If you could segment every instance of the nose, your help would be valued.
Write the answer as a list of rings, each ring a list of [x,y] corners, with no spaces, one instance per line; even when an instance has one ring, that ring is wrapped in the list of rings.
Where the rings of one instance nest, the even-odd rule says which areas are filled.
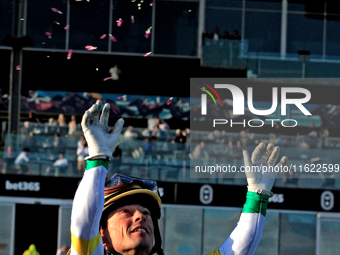
[[[134,215],[135,219],[136,222],[140,221],[144,221],[144,222],[146,221],[146,217],[141,211],[137,209],[138,210],[136,210]]]

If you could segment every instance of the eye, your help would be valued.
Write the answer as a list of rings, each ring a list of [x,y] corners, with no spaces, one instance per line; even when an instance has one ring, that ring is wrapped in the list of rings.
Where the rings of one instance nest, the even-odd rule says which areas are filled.
[[[144,215],[151,216],[151,214],[149,210],[145,210],[143,213]]]

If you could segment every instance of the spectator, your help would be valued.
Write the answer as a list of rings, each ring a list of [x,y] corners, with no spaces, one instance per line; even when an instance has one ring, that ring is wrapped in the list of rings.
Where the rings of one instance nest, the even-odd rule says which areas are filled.
[[[179,129],[176,130],[176,135],[175,139],[171,140],[173,141],[171,142],[176,144],[176,150],[183,151],[185,150],[186,137],[187,139],[185,131],[182,131]]]
[[[156,139],[153,137],[148,137],[146,138],[145,139],[145,143],[146,141],[144,149],[145,156],[146,155],[152,156],[153,152],[153,141]]]
[[[78,142],[77,145],[77,149],[76,153],[77,155],[77,169],[79,174],[82,174],[85,169],[86,165],[86,163],[84,159],[89,155],[88,146],[86,141],[84,137],[82,135],[81,138]]]
[[[59,153],[59,158],[54,162],[53,166],[54,166],[55,173],[57,176],[59,172],[61,173],[65,173],[68,167],[69,163],[67,158],[65,158],[64,153]]]
[[[72,114],[70,122],[68,123],[69,129],[68,131],[68,135],[73,135],[76,130],[77,130],[77,126],[76,117],[73,115]]]
[[[28,135],[28,136],[25,137],[23,143],[23,147],[31,148],[29,149],[33,152],[34,152],[38,150],[37,148],[38,148],[37,142],[34,135],[33,131],[30,131]]]
[[[317,143],[317,138],[319,134],[319,133],[316,127],[315,128],[315,123],[313,122],[310,123],[310,128],[308,133],[307,136],[307,142],[311,147],[315,147]]]
[[[222,37],[224,39],[230,39],[230,36],[228,31],[226,30],[225,30]]]
[[[243,152],[242,145],[240,140],[239,140],[236,142],[236,146],[234,150],[234,159],[239,160],[241,160],[243,157]]]
[[[127,127],[127,129],[124,133],[124,138],[128,140],[130,140],[134,139],[138,137],[138,134],[137,133],[133,131],[133,125],[132,127],[131,125]]]
[[[53,152],[60,153],[65,153],[66,149],[66,145],[63,141],[61,137],[60,139],[60,133],[55,133],[54,135],[54,139],[52,143]]]
[[[241,40],[241,36],[239,36],[238,32],[239,31],[235,29],[233,32],[233,35],[230,36],[229,39],[234,40]]]
[[[168,124],[163,120],[162,121],[159,117],[157,120],[157,124],[159,128],[163,133],[164,131],[165,136],[167,136],[170,128]]]
[[[120,68],[119,70],[117,63],[115,66],[109,69],[109,73],[111,74],[111,80],[118,80],[119,78],[119,74],[121,73]]]
[[[57,121],[59,126],[62,127],[66,127],[67,125],[64,114],[60,113],[58,116],[58,117]]]
[[[30,111],[28,117],[29,121],[32,122],[36,122],[40,123],[41,122],[38,116],[34,111]]]
[[[30,159],[29,158],[28,156],[30,151],[29,148],[24,148],[22,152],[18,155],[14,162],[15,166],[15,167],[18,171],[19,174],[23,173],[27,173],[29,169],[28,167],[28,163]]]
[[[206,150],[205,149],[205,142],[203,141],[201,141],[195,148],[193,152],[192,151],[192,155],[193,159],[204,159],[208,158],[208,154]]]
[[[233,143],[233,142],[231,139],[228,143],[228,145],[225,150],[226,159],[230,161],[234,159],[235,149]]]
[[[208,34],[206,29],[204,29],[202,33],[202,46],[204,46],[204,42],[206,38],[209,38],[209,34]]]
[[[157,139],[161,139],[166,138],[166,134],[161,130],[160,129],[158,125],[155,125],[151,134],[151,136],[157,138]]]
[[[219,29],[217,27],[213,30],[215,31],[211,34],[210,33],[210,38],[211,38],[217,41],[218,40],[222,37],[221,36],[219,33]]]
[[[324,148],[328,148],[329,146],[329,132],[325,124],[322,124],[320,127],[319,135],[321,139],[321,147]]]

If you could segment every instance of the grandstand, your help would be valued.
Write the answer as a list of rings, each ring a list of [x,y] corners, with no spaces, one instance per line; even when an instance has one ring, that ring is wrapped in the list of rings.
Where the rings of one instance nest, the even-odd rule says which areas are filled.
[[[213,166],[232,166],[239,170],[244,163],[238,148],[246,148],[250,153],[259,142],[272,143],[281,147],[280,156],[286,155],[296,172],[292,175],[280,172],[273,189],[275,194],[270,200],[263,235],[256,254],[336,254],[338,250],[340,209],[338,201],[340,196],[339,156],[340,146],[339,73],[339,35],[333,35],[339,26],[339,14],[326,7],[331,1],[319,1],[325,9],[316,9],[307,1],[280,0],[276,1],[240,0],[173,1],[153,0],[154,5],[144,2],[140,11],[135,1],[55,1],[43,2],[36,0],[25,1],[21,19],[11,3],[21,2],[0,0],[0,124],[0,255],[20,255],[34,242],[40,254],[52,253],[64,244],[70,245],[70,216],[73,196],[83,173],[78,170],[77,148],[82,135],[80,124],[82,113],[97,99],[109,102],[112,108],[109,125],[113,125],[120,116],[126,120],[119,143],[122,154],[110,162],[108,176],[115,172],[157,180],[163,205],[160,226],[165,254],[201,254],[218,248],[234,228],[245,200],[246,184],[244,173],[213,173],[197,174],[196,167]],[[258,109],[271,108],[271,88],[302,87],[311,91],[311,100],[305,105],[313,116],[304,116],[298,109],[288,108],[288,116],[299,123],[298,127],[277,130],[267,122],[262,128],[220,127],[213,132],[207,128],[211,119],[193,114],[195,98],[190,97],[190,78],[246,79],[250,82],[240,87],[245,95],[249,86],[254,87],[254,107]],[[19,66],[12,61],[14,48],[7,38],[18,38],[11,29],[12,19],[23,22],[21,36],[30,36],[31,44],[20,49],[21,62]],[[200,36],[205,27],[210,33],[217,25],[221,31],[238,29],[242,40],[204,38]],[[20,106],[18,127],[11,128],[10,97],[15,98],[13,87],[21,88],[16,103]],[[30,149],[28,171],[22,171],[15,163],[16,158],[26,147]],[[61,152],[68,161],[67,167],[61,168],[53,166]],[[109,71],[116,63],[121,71],[118,80],[111,80]],[[165,131],[153,129],[158,117],[170,127]],[[180,130],[186,133],[186,141],[180,145],[174,141]],[[194,149],[203,141],[205,145],[202,157],[195,157]],[[68,123],[74,115],[76,122],[75,128],[70,134]],[[309,138],[312,121],[319,136]],[[64,126],[56,122],[61,113],[68,124]],[[104,34],[113,34],[117,40],[99,39]],[[267,118],[280,119],[279,112],[274,112]],[[58,7],[64,14],[53,13],[50,7]],[[118,29],[115,21],[123,17],[123,25]],[[48,235],[41,235],[48,219]],[[92,51],[84,50],[88,44],[98,48]],[[145,30],[151,27],[150,39],[145,37]],[[208,200],[202,195],[202,191],[210,192]],[[227,103],[232,97],[228,94],[225,98]],[[52,33],[52,38],[46,37],[46,32]],[[66,58],[72,48],[72,58]],[[25,235],[28,228],[31,236]],[[170,97],[173,103],[167,104]],[[132,15],[135,23],[130,22]]]

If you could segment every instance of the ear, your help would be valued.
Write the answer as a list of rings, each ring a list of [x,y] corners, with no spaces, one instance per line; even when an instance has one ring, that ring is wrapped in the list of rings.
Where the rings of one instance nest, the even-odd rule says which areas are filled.
[[[109,241],[107,234],[108,236],[107,230],[102,228],[102,226],[100,229],[100,233],[104,249],[107,250],[109,250],[109,243],[108,239]]]

